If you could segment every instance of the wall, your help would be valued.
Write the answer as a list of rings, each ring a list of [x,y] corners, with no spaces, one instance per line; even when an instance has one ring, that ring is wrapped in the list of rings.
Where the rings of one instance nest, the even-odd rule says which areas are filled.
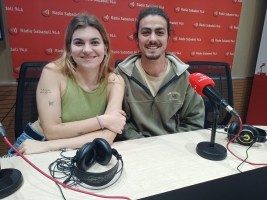
[[[13,76],[12,65],[11,55],[10,52],[9,41],[7,37],[8,35],[6,19],[5,12],[5,8],[4,1],[0,1],[0,21],[2,25],[3,31],[4,40],[0,42],[0,122],[1,122],[15,102],[16,98],[16,88],[17,86],[16,81]],[[9,140],[13,143],[15,139],[14,138],[14,109],[12,109],[12,110],[5,119],[2,124],[3,124],[5,128],[8,135]],[[4,141],[1,138],[0,143],[0,155],[2,155],[6,152],[8,148]]]
[[[237,38],[234,59],[232,69],[232,74],[233,78],[238,78],[253,77],[254,75],[256,64],[259,47],[261,36],[265,15],[266,10],[267,2],[266,0],[243,0],[240,18],[239,28]]]
[[[4,28],[3,32],[4,40],[0,42],[0,84],[9,83],[14,83],[15,81],[14,76],[13,78],[12,63],[10,51],[10,47],[8,38],[8,34],[5,9],[4,1],[0,1],[0,20],[3,27]]]
[[[163,9],[168,13],[174,33],[171,32],[168,44],[167,51],[176,55],[185,62],[198,60],[199,61],[216,61],[227,62],[232,66],[242,4],[241,0],[191,0],[187,1],[181,0],[170,1],[158,0],[135,1],[131,0],[123,0],[118,1],[112,0],[99,1],[95,0],[68,0],[66,4],[61,4],[67,0],[36,0],[37,1],[28,0],[6,0],[6,16],[7,20],[14,76],[18,77],[21,64],[26,61],[51,61],[56,59],[63,53],[63,46],[62,39],[64,35],[66,27],[71,18],[79,13],[86,11],[95,15],[103,22],[108,33],[110,39],[114,60],[124,59],[131,54],[139,51],[133,35],[136,17],[140,10],[150,6],[155,6]]]
[[[232,76],[235,78],[253,77],[257,58],[258,50],[260,42],[262,28],[267,4],[267,0],[243,0],[239,27],[236,44],[235,53],[232,69]],[[11,56],[9,48],[9,40],[5,37],[5,41],[0,41],[0,79],[0,83],[15,82],[12,72],[12,65]],[[6,20],[5,11],[4,1],[0,1],[1,12],[1,16],[4,29],[4,36],[8,35]]]
[[[237,38],[235,50],[235,54],[232,68],[233,84],[235,109],[239,112],[243,121],[245,121],[246,117],[252,82],[256,64],[257,57],[265,14],[267,4],[267,0],[243,0],[243,3],[241,12],[239,28]],[[8,111],[13,105],[15,101],[16,88],[15,81],[13,77],[11,57],[9,47],[9,42],[6,37],[5,40],[0,42],[0,115],[0,121],[5,116]],[[8,133],[8,137],[12,142],[14,139],[14,108],[3,123]],[[1,18],[4,28],[4,36],[8,36],[4,5],[4,1],[0,1],[1,11]],[[5,144],[3,140],[1,140],[0,147],[0,155],[4,154],[8,148]],[[232,120],[236,120],[234,117]]]
[[[267,85],[267,67],[266,69],[267,60],[267,13],[266,13],[264,25],[259,50],[256,66],[255,72],[253,80],[253,86],[251,92],[251,96],[248,111],[247,120],[246,118],[247,123],[258,125],[267,126],[267,114],[266,116],[267,108],[266,101],[267,97],[267,93],[263,91],[263,87]]]

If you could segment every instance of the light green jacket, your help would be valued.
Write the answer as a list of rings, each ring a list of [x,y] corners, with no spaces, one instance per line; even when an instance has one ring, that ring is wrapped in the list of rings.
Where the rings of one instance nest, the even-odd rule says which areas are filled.
[[[124,129],[123,134],[118,134],[116,140],[120,140],[131,139],[169,134],[200,129],[204,127],[204,119],[205,113],[203,99],[191,87],[188,80],[189,72],[187,71],[188,65],[183,63],[181,60],[172,54],[166,53],[166,57],[170,60],[171,67],[157,94],[153,97],[147,85],[144,81],[135,64],[136,60],[142,56],[138,53],[130,56],[120,63],[116,69],[117,73],[123,77],[126,85],[123,104],[123,108],[126,113],[127,120]]]

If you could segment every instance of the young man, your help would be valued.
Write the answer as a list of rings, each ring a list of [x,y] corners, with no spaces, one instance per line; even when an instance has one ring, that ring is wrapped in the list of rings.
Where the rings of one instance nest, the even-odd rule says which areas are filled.
[[[153,7],[141,11],[137,19],[135,37],[141,53],[133,54],[120,63],[116,69],[118,73],[123,77],[126,85],[123,104],[123,108],[126,113],[126,124],[124,128],[123,134],[117,136],[117,140],[133,139],[195,130],[203,128],[204,124],[204,104],[202,99],[191,87],[188,81],[189,74],[187,71],[188,65],[184,64],[181,60],[174,55],[166,52],[166,49],[170,34],[170,21],[168,16],[163,10]]]

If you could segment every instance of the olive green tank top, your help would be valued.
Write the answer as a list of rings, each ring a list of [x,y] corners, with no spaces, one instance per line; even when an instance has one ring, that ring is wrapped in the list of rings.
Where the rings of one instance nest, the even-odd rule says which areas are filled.
[[[75,79],[67,75],[67,83],[66,88],[64,92],[61,97],[61,103],[62,123],[67,122],[77,121],[91,118],[104,114],[107,104],[107,81],[103,80],[102,79],[98,87],[95,91],[89,92],[86,91],[78,85]]]

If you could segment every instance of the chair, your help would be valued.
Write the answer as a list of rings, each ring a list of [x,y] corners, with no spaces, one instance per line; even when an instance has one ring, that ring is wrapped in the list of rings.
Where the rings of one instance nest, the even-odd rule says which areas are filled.
[[[120,64],[123,60],[117,60],[115,63],[115,68]]]
[[[232,79],[231,74],[230,67],[228,63],[220,62],[213,62],[197,61],[194,61],[190,62],[186,62],[191,66],[187,69],[190,73],[194,73],[198,72],[206,75],[210,77],[215,83],[215,87],[214,87],[224,98],[229,104],[229,105],[233,107],[233,98]],[[204,128],[210,128],[212,127],[213,115],[213,108],[211,104],[211,103],[207,97],[203,97],[204,102],[205,106],[205,119]],[[226,126],[229,122],[231,118],[231,114],[228,112],[223,108],[219,106],[218,107],[219,110],[218,127],[222,127]]]
[[[17,92],[16,97],[15,122],[15,138],[17,139],[21,134],[25,128],[28,122],[33,122],[37,120],[38,118],[38,114],[36,102],[36,90],[39,79],[43,68],[48,62],[24,62],[21,66],[18,82]]]

